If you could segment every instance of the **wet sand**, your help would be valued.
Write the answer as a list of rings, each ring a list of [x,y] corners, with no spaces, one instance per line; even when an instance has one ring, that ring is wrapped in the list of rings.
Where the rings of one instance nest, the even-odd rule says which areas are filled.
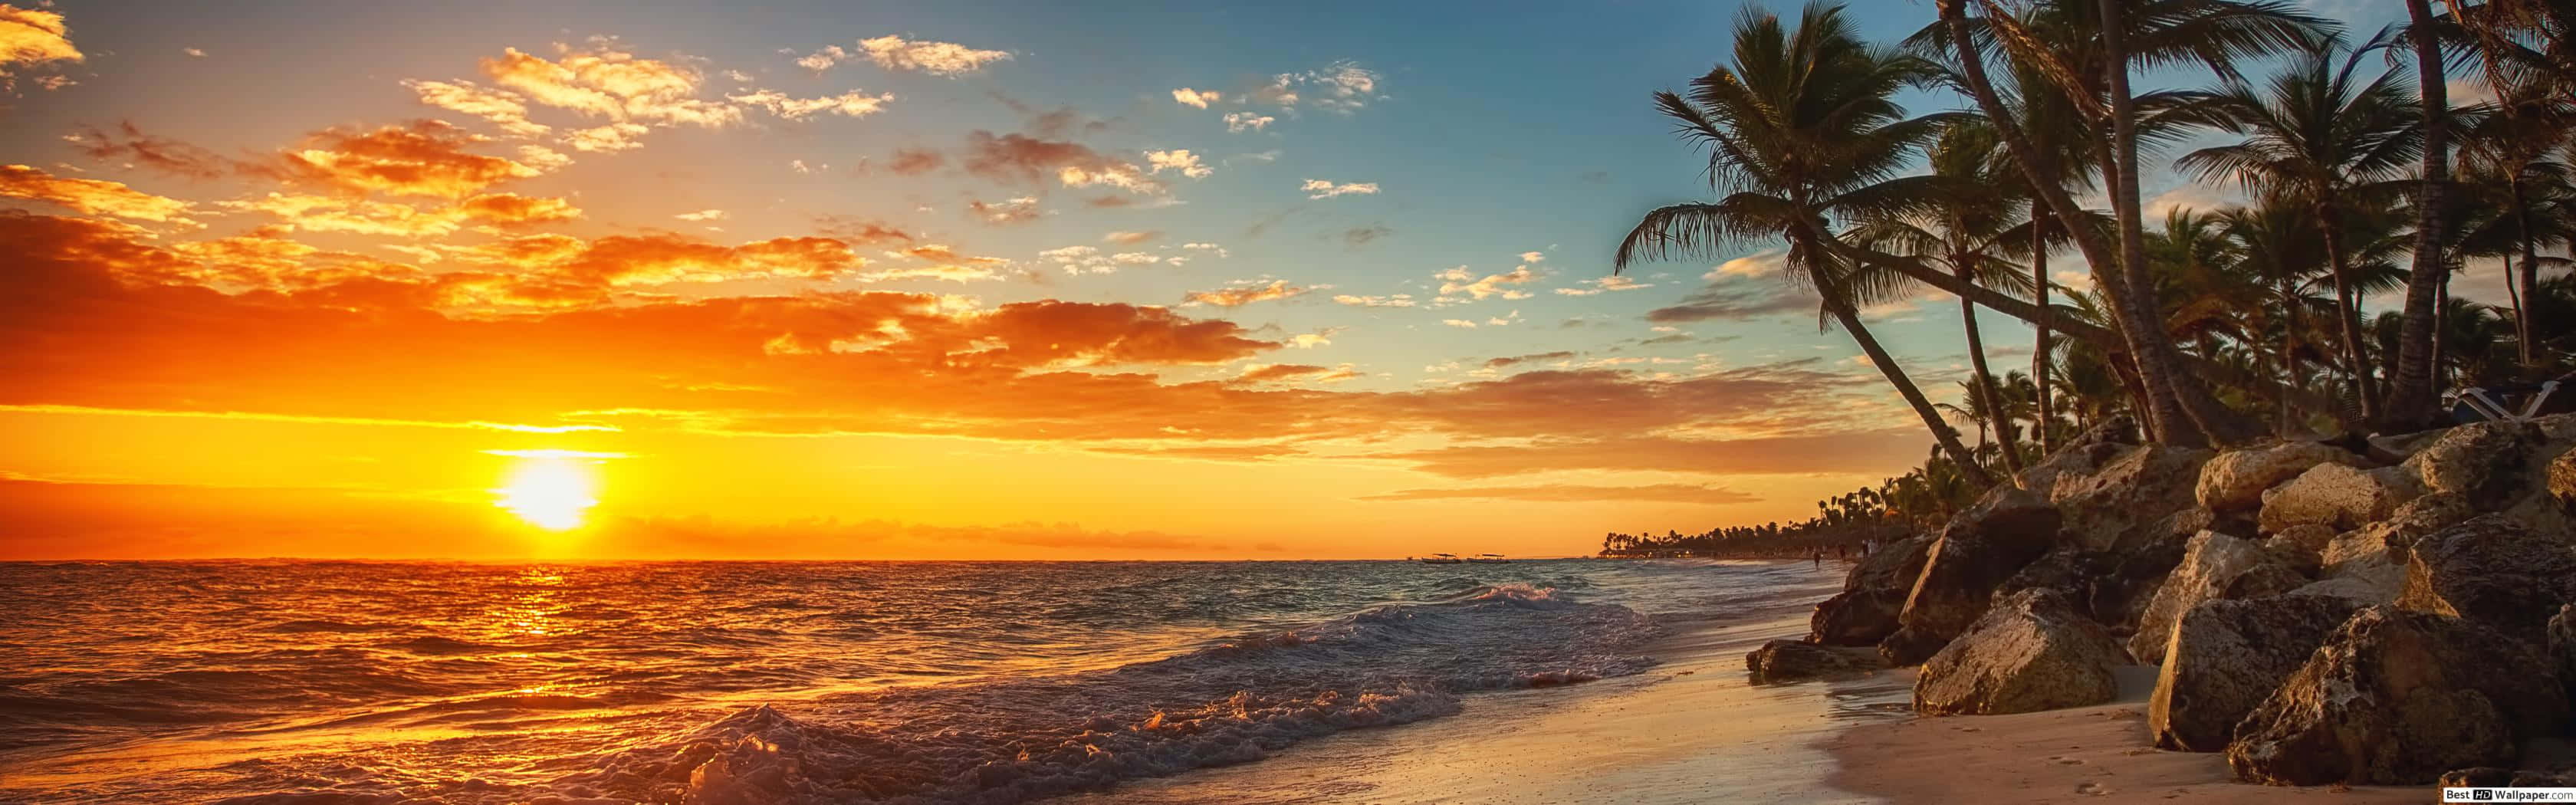
[[[1840,681],[1758,686],[1748,683],[1742,655],[1766,640],[1804,635],[1809,606],[1835,589],[1842,569],[1828,564],[1814,597],[1768,604],[1733,620],[1673,624],[1675,634],[1653,649],[1663,664],[1641,675],[1587,683],[1575,689],[1528,690],[1470,696],[1457,716],[1392,728],[1349,732],[1303,744],[1261,762],[1127,784],[1107,793],[1051,801],[1099,805],[1110,803],[1364,803],[1398,805],[1463,802],[1538,805],[1549,803],[1869,802],[1869,797],[1823,787],[1836,762],[1822,743],[1847,725],[1903,719],[1911,678],[1899,671]]]
[[[2223,754],[2163,751],[2151,748],[2144,714],[2155,668],[2123,668],[2122,701],[2104,706],[2008,715],[1923,718],[1862,725],[1825,738],[1818,746],[1839,762],[1827,782],[1838,788],[1897,805],[1973,802],[2058,803],[2100,805],[2131,803],[2230,805],[2288,800],[2353,805],[2439,801],[2434,787],[2272,787],[2234,782]]]

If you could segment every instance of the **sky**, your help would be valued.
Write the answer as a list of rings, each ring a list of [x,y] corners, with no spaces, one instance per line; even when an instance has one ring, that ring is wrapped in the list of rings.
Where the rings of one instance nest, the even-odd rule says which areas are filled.
[[[1695,155],[1650,104],[1720,61],[1737,4],[940,4],[548,2],[456,12],[433,4],[64,2],[0,9],[0,346],[0,559],[230,557],[1112,559],[1397,557],[1435,552],[1570,555],[1593,550],[1603,532],[1685,530],[1806,518],[1817,500],[1906,471],[1929,449],[1920,423],[1759,248],[1611,274],[1611,250],[1644,210],[1707,196]],[[1954,400],[1967,367],[1956,300],[1933,293],[1867,311],[1873,328],[1933,397]],[[1863,34],[1893,42],[1931,19],[1929,2],[1858,2]],[[1988,352],[2003,367],[2028,367],[2028,330],[1986,315]],[[2158,172],[2148,179],[2151,210],[2225,197]],[[2375,29],[2387,10],[2322,0],[2316,9]],[[1954,109],[1959,99],[1913,93],[1915,113]]]

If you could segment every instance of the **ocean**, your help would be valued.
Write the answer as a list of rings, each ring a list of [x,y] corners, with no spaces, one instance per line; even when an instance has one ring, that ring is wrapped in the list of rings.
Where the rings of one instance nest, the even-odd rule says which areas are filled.
[[[1805,563],[1551,560],[1436,566],[1405,562],[1018,563],[883,562],[507,564],[283,561],[0,564],[0,802],[455,803],[1014,803],[1265,758],[1335,732],[1452,717],[1473,718],[1478,695],[1565,686],[1533,695],[1578,695],[1582,683],[1648,671],[1655,640],[1735,611],[1777,612],[1825,578]]]

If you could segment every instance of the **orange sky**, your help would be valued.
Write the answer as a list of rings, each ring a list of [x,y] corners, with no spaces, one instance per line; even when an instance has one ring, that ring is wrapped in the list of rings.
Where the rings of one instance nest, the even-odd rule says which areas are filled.
[[[270,556],[516,558],[1261,558],[1584,553],[1607,531],[1687,529],[1805,517],[1817,499],[1902,471],[1922,458],[1920,426],[1776,271],[1776,252],[1610,279],[1607,248],[1642,208],[1692,192],[1691,156],[1653,121],[1643,93],[1706,69],[1708,37],[1676,37],[1600,83],[1624,88],[1623,117],[1543,113],[1465,143],[1419,133],[1491,92],[1433,72],[1449,64],[1350,42],[1351,53],[1229,52],[1244,63],[1135,62],[1043,40],[1035,23],[873,20],[745,32],[635,16],[565,33],[563,20],[389,21],[319,14],[316,28],[419,32],[376,53],[334,48],[286,66],[255,31],[68,3],[0,11],[0,76],[9,88],[0,169],[0,559]],[[1874,312],[1938,398],[1955,397],[1958,320],[1938,295]],[[1514,163],[1528,184],[1496,193],[1497,172],[1448,158]],[[2027,361],[2010,328],[1988,320],[2002,362]],[[1596,137],[1589,153],[1532,139]]]

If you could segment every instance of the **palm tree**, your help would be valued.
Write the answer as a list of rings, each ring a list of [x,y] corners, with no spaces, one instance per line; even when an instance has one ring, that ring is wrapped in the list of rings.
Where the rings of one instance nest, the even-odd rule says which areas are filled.
[[[1852,239],[1871,248],[1934,262],[1946,268],[1964,284],[2000,284],[2017,291],[2024,280],[2018,268],[2004,260],[2005,253],[2020,246],[2015,227],[2021,205],[2016,185],[1998,172],[1993,156],[1997,147],[1991,127],[1971,118],[1958,120],[1947,127],[1930,153],[1932,174],[1907,180],[1925,202],[1921,207],[1869,219],[1851,232]],[[1961,296],[1959,304],[1968,353],[1974,370],[1973,401],[1991,402],[2001,397],[1994,375],[1989,368],[1973,302]],[[2022,467],[2010,432],[2000,420],[1995,423],[2006,473],[2018,476]],[[1980,417],[1981,432],[1989,420]]]
[[[2391,205],[2406,183],[2401,179],[2424,147],[2416,99],[2389,69],[2366,81],[2357,75],[2370,46],[2347,53],[2338,65],[2332,45],[2308,49],[2260,90],[2240,82],[2213,90],[2205,105],[2211,124],[2248,138],[2237,144],[2206,148],[2184,155],[2176,167],[2203,179],[2233,181],[2258,194],[2267,188],[2288,188],[2311,207],[2335,281],[2345,361],[2355,372],[2355,390],[2363,419],[2377,421],[2379,400],[2369,367],[2352,266],[2340,233],[2347,217]]]
[[[1677,204],[1650,211],[1623,240],[1614,259],[1614,272],[1637,260],[1682,255],[1702,256],[1729,246],[1778,237],[1788,241],[1785,274],[1817,292],[1825,315],[1841,326],[1931,430],[1939,446],[1967,467],[1963,472],[1982,485],[1991,483],[1932,405],[1858,318],[1857,307],[1894,298],[1902,289],[1902,276],[1861,264],[1841,251],[1831,221],[1866,218],[1900,206],[1907,200],[1888,186],[1913,154],[1940,130],[1936,118],[1906,118],[1892,94],[1925,76],[1926,65],[1914,58],[1861,42],[1837,5],[1806,5],[1795,31],[1784,29],[1777,16],[1748,6],[1734,25],[1734,67],[1720,65],[1693,82],[1689,99],[1668,91],[1656,94],[1661,111],[1679,122],[1680,135],[1710,150],[1707,173],[1712,189],[1724,194],[1716,203]]]
[[[2409,428],[2437,424],[2434,379],[2436,316],[2440,311],[2439,297],[2451,271],[2441,247],[2449,204],[2449,108],[2444,60],[2428,0],[2407,0],[2420,97],[2417,110],[2421,135],[2419,189],[2416,195],[2417,222],[2412,274],[2407,285],[2397,363],[2387,407],[2389,420]]]
[[[2493,112],[2481,115],[2463,132],[2460,155],[2463,168],[2485,181],[2471,182],[2469,188],[2502,188],[2502,197],[2489,200],[2500,210],[2491,224],[2509,241],[2521,264],[2517,273],[2508,265],[2508,284],[2519,362],[2528,367],[2539,363],[2527,312],[2520,300],[2536,293],[2540,246],[2566,240],[2571,219],[2565,214],[2576,195],[2576,171],[2553,157],[2576,140],[2576,101],[2544,83],[2524,82],[2504,85]]]
[[[2100,149],[2101,169],[2112,185],[2118,244],[2080,225],[2082,214],[2035,142],[2016,122],[1999,123],[1999,133],[2050,211],[2066,225],[2088,261],[2150,396],[2146,421],[2160,440],[2194,442],[2192,427],[2222,442],[2251,436],[2251,423],[2219,406],[2198,378],[2182,371],[2186,362],[2153,321],[2151,288],[2143,264],[2143,223],[2137,197],[2136,157],[2143,122],[2139,110],[2153,106],[2129,90],[2127,72],[2134,65],[2203,64],[2222,76],[2234,76],[2234,61],[2321,39],[2327,23],[2272,0],[2041,0],[2028,12],[2029,24],[2009,13],[1999,0],[1975,0],[1986,13],[1973,19],[1966,14],[1966,0],[1938,0],[1941,32],[1964,85],[1989,117],[2002,118],[2010,105],[1985,74],[1984,63],[1989,48],[2009,54],[2012,64],[2041,76],[2082,113],[2091,129],[2113,132]],[[1916,42],[1939,41],[1928,29]]]

